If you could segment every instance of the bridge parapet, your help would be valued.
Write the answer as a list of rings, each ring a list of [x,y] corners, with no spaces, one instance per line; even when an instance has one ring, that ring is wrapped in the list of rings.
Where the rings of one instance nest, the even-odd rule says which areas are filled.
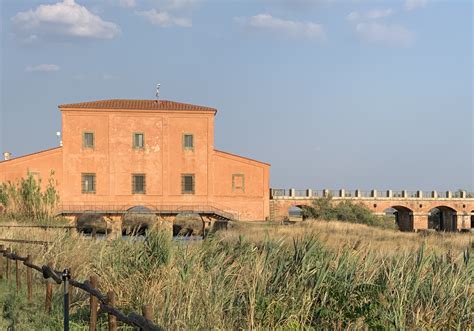
[[[386,190],[373,190],[369,191],[355,190],[347,190],[343,189],[337,190],[331,190],[325,189],[321,190],[307,189],[303,190],[299,189],[270,189],[270,199],[312,199],[324,197],[331,197],[335,199],[407,199],[420,199],[457,200],[474,200],[474,192],[460,191],[453,192],[451,191],[424,191],[420,190],[416,191],[410,191],[404,190],[400,191]]]

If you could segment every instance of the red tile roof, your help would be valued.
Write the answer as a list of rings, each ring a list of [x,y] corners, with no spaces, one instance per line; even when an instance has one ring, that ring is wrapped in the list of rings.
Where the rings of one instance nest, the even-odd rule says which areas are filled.
[[[103,100],[70,104],[65,104],[59,105],[59,108],[89,109],[107,109],[140,110],[172,110],[195,111],[211,111],[218,112],[215,108],[208,107],[165,100],[141,100],[119,99],[113,99],[109,100]]]

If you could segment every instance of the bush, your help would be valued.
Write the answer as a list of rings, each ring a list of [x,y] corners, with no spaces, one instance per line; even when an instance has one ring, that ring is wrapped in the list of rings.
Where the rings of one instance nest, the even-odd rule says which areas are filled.
[[[350,201],[343,201],[335,204],[330,197],[318,198],[313,202],[313,206],[307,206],[303,207],[303,217],[305,218],[327,220],[337,220],[345,222],[364,224],[371,226],[377,226],[379,227],[396,229],[398,228],[393,219],[389,217],[381,217],[373,214],[371,210],[361,204],[356,204]]]
[[[54,178],[54,173],[52,171],[45,190],[41,190],[41,178],[37,181],[30,173],[27,178],[21,178],[17,183],[10,182],[0,184],[0,203],[5,209],[6,214],[9,218],[22,219],[34,219],[35,221],[42,220],[40,221],[50,220],[54,215],[55,210],[59,201],[59,195],[56,189],[57,182]]]

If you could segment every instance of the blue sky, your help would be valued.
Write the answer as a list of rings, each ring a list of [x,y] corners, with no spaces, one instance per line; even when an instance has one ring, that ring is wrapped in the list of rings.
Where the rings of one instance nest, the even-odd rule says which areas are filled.
[[[2,0],[0,150],[7,150],[18,156],[57,145],[56,131],[61,127],[57,104],[111,98],[153,98],[156,83],[161,83],[161,98],[217,107],[215,147],[271,163],[271,186],[276,187],[314,188],[440,190],[464,188],[474,192],[473,157],[473,4],[469,1],[402,0],[398,1],[330,0],[54,0]]]

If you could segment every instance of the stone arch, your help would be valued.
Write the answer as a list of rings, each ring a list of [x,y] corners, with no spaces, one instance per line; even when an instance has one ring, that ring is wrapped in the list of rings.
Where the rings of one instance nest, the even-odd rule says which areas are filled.
[[[202,217],[198,214],[191,211],[184,211],[178,214],[177,214],[173,222],[173,236],[204,236],[204,232],[206,224]]]
[[[388,210],[392,210],[395,218],[395,221],[401,231],[412,231],[414,230],[413,223],[413,210],[405,206],[399,205],[394,205],[385,209],[384,212]]]
[[[122,234],[129,235],[145,235],[146,231],[150,229],[157,222],[156,217],[153,206],[142,205],[138,205],[128,208],[122,219],[122,224],[121,228]]]
[[[428,219],[428,229],[434,229],[440,231],[452,232],[457,230],[457,212],[454,208],[444,205],[439,205],[441,206],[436,206],[430,209]]]
[[[78,231],[85,234],[89,234],[93,236],[97,234],[108,234],[111,230],[106,222],[105,215],[103,214],[92,211],[85,211],[81,214],[77,215],[76,222],[76,226]]]
[[[288,209],[288,217],[290,221],[301,221],[305,219],[304,216],[304,205],[294,204],[295,205],[290,205]]]

